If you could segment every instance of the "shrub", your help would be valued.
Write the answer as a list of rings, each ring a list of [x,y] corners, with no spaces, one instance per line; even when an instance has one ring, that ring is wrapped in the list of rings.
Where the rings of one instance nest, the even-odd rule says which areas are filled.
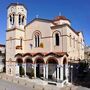
[[[24,68],[21,66],[19,68],[21,78],[25,73]]]

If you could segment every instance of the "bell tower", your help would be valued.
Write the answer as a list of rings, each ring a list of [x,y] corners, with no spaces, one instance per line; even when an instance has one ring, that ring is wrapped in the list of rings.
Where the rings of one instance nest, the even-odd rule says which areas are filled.
[[[14,66],[16,65],[16,61],[15,56],[17,53],[23,53],[24,51],[24,32],[25,32],[24,28],[26,24],[27,16],[27,10],[23,4],[13,3],[11,3],[7,8],[7,24],[6,39],[6,73],[12,75],[16,74],[15,73],[15,69],[14,71],[15,67]]]
[[[7,9],[8,9],[7,12],[7,30],[14,29],[12,28],[17,28],[23,30],[24,30],[24,26],[26,25],[27,11],[23,4],[22,4],[13,3],[9,5]]]

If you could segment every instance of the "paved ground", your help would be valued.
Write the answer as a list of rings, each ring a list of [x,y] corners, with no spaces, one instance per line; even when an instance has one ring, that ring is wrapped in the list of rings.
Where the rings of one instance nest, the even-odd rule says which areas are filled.
[[[76,90],[90,90],[90,88],[87,88],[79,86]]]
[[[81,86],[74,86],[72,85],[72,86],[67,86],[62,88],[56,88],[56,86],[53,86],[53,85],[46,85],[44,86],[44,89],[41,88],[42,85],[43,83],[40,83],[40,80],[37,79],[37,80],[35,80],[37,82],[37,84],[40,83],[40,86],[37,85],[35,86],[35,83],[34,86],[33,86],[32,82],[28,82],[28,84],[29,86],[25,86],[25,84],[24,85],[17,84],[10,81],[4,80],[3,79],[0,79],[0,90],[90,90],[90,88],[81,87]],[[10,80],[11,77],[8,78],[8,80]],[[24,80],[20,82],[24,82],[25,83],[25,81]],[[15,80],[16,81],[16,79]],[[4,76],[4,75],[3,75]],[[34,86],[35,86],[35,87]],[[34,88],[33,87],[34,87]],[[71,88],[70,88],[71,87]]]
[[[0,78],[0,90],[34,90],[29,87],[27,87],[13,83],[12,83],[8,81],[2,80]]]

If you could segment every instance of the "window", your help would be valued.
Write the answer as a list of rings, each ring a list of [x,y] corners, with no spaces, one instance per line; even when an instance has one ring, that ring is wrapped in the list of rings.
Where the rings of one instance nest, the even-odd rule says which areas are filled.
[[[14,20],[15,16],[14,18],[15,15],[13,13],[12,21],[12,25],[14,24]]]
[[[24,15],[22,18],[22,26],[24,23]]]
[[[21,15],[19,13],[19,25],[21,25]]]
[[[20,46],[22,46],[22,38],[20,38]]]
[[[12,24],[12,16],[10,14],[10,24]]]
[[[75,36],[73,39],[73,46],[75,49]]]
[[[14,20],[15,16],[14,18],[15,15],[13,13],[13,19],[12,24],[14,24]]]
[[[35,47],[37,47],[37,36],[35,34]]]
[[[15,15],[13,14],[11,15],[10,15],[9,19],[10,17],[10,24],[14,25],[12,24],[14,24]]]
[[[59,34],[57,32],[55,35],[55,43],[56,41],[55,45],[58,46],[59,46]]]
[[[40,43],[40,36],[39,35],[35,35],[35,47],[39,47]]]
[[[71,45],[71,34],[70,36],[70,47]]]

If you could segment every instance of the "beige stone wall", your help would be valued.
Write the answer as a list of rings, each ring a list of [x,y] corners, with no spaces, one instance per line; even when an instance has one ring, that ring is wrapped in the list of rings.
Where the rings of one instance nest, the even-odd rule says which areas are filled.
[[[33,22],[29,25],[26,27],[25,34],[25,46],[26,44],[25,48],[26,46],[25,50],[27,50],[24,52],[35,52],[33,53],[40,52],[50,52],[51,50],[51,38],[52,38],[51,34],[50,23],[43,22],[39,21],[35,21]],[[35,41],[34,36],[36,32],[39,32],[40,34],[40,43],[43,43],[43,48],[39,47],[35,47]],[[30,44],[32,44],[32,49],[30,48]]]

